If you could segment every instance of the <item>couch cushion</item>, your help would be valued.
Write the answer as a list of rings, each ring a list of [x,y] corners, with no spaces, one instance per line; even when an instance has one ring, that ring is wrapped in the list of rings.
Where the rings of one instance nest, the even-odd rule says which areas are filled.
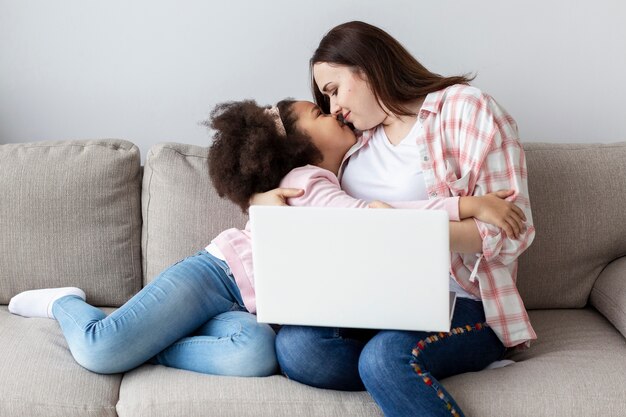
[[[519,362],[504,368],[460,375],[444,380],[444,384],[468,416],[495,417],[507,416],[512,417],[592,416],[625,416],[626,411],[626,340],[596,311],[591,309],[577,310],[559,310],[531,311],[530,316],[538,337],[530,349],[512,354],[510,358]]]
[[[145,163],[142,196],[143,230],[142,239],[144,279],[147,283],[170,264],[192,254],[209,244],[216,235],[227,228],[245,226],[246,217],[237,206],[219,197],[212,186],[208,172],[208,148],[183,144],[167,143],[154,146],[148,153]]]
[[[468,416],[495,417],[507,416],[516,417],[551,417],[555,415],[582,415],[589,416],[626,415],[626,361],[626,341],[599,313],[592,309],[533,311],[530,314],[539,337],[529,350],[515,353],[509,356],[517,363],[504,368],[464,374],[442,380],[444,384]],[[158,366],[145,365],[123,376],[117,411],[120,416],[339,416],[381,416],[382,414],[368,394],[325,390],[308,387],[280,376],[265,378],[241,378],[210,376]]]
[[[288,417],[306,416],[311,417],[383,417],[382,413],[366,392],[347,392],[317,389],[287,379],[278,375],[265,378],[245,378],[213,376],[159,366],[145,365],[124,376],[120,390],[120,397],[117,408],[120,417],[178,417],[202,416],[229,417],[255,417],[259,416]]]
[[[620,332],[626,338],[626,256],[625,256],[609,264],[602,272],[596,281],[592,290],[590,298],[591,304],[609,320]]]
[[[89,372],[75,362],[56,321],[48,319],[26,318],[10,314],[6,306],[0,306],[0,416],[12,416],[35,417],[39,416],[54,417],[116,416],[115,405],[118,399],[121,375],[100,375]]]
[[[91,304],[105,306],[119,306],[141,288],[141,264],[140,159],[137,147],[129,142],[118,140],[49,142],[0,145],[0,254],[0,304],[7,304],[12,296],[24,290],[46,287],[77,286],[84,289]]]
[[[551,144],[529,143],[524,145],[527,161],[529,191],[536,233],[535,241],[520,258],[518,277],[518,287],[528,309],[560,308],[579,308],[586,305],[594,282],[604,267],[612,261],[626,253],[626,192],[626,143],[600,144]]]

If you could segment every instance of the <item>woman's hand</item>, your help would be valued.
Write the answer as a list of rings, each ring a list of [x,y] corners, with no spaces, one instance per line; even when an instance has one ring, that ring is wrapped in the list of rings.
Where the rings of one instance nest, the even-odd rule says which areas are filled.
[[[524,223],[526,218],[522,210],[514,203],[504,200],[514,194],[514,190],[501,190],[499,191],[490,193],[483,196],[461,197],[460,206],[460,213],[462,218],[473,217],[483,222],[497,226],[504,230],[507,236],[517,239],[525,229]]]
[[[392,206],[384,202],[376,200],[374,200],[368,204],[368,208],[393,208]]]
[[[254,205],[271,206],[285,206],[288,204],[286,202],[287,198],[301,197],[304,193],[304,190],[300,189],[288,188],[277,188],[266,192],[254,194],[249,201],[250,206]]]

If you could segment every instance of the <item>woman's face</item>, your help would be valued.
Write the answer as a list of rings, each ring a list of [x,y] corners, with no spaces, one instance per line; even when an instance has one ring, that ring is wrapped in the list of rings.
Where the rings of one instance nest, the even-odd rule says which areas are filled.
[[[378,126],[386,119],[387,115],[371,89],[364,74],[349,67],[321,62],[313,65],[313,75],[318,89],[330,99],[330,113],[336,116],[341,114],[346,122],[352,123],[358,130],[366,130]]]
[[[356,142],[356,137],[352,130],[345,124],[337,120],[334,116],[324,114],[318,106],[311,102],[305,101],[299,101],[294,103],[292,109],[297,117],[297,128],[311,137],[312,142],[320,151],[323,155],[325,160],[341,159]]]

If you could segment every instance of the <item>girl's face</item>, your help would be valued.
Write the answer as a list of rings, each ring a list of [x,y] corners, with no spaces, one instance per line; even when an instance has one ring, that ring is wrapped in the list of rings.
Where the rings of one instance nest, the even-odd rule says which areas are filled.
[[[297,120],[296,124],[298,129],[310,136],[313,143],[320,151],[326,160],[342,159],[347,152],[356,142],[356,137],[352,130],[345,124],[337,120],[335,116],[324,114],[318,106],[311,102],[305,101],[298,101],[293,104],[292,109],[297,116]]]
[[[378,126],[388,117],[369,85],[364,74],[346,66],[332,64],[321,62],[313,65],[313,75],[318,89],[330,99],[330,113],[336,116],[341,114],[346,122],[351,122],[358,130],[366,130]]]

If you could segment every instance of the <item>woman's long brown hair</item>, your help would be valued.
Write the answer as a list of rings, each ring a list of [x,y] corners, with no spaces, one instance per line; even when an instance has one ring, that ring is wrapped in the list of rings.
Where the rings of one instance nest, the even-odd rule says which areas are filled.
[[[326,114],[330,112],[328,100],[317,87],[313,75],[313,66],[317,63],[326,63],[346,66],[364,75],[376,98],[393,114],[401,116],[408,116],[416,114],[407,107],[408,102],[424,97],[428,94],[456,84],[467,84],[475,77],[467,75],[445,77],[431,72],[416,60],[399,42],[386,32],[372,25],[358,21],[352,21],[334,27],[321,40],[310,61],[310,69],[313,94],[316,102]]]

